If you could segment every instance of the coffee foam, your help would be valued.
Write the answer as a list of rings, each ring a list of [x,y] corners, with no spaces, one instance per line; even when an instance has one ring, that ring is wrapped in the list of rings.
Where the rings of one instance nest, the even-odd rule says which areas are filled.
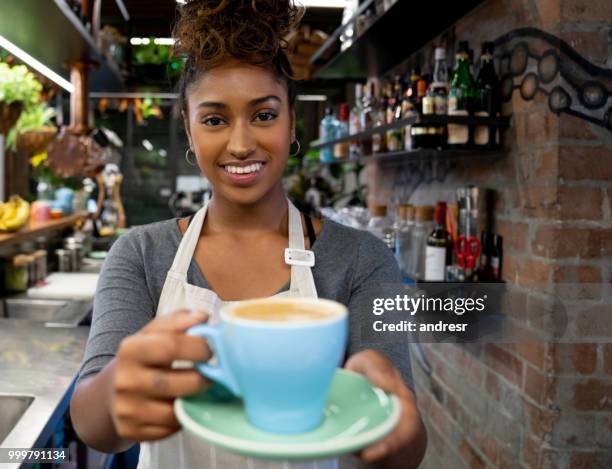
[[[236,307],[232,312],[233,317],[242,319],[262,321],[293,322],[302,321],[313,321],[331,318],[338,314],[313,305],[311,306],[303,304],[281,303],[272,303],[253,304]]]

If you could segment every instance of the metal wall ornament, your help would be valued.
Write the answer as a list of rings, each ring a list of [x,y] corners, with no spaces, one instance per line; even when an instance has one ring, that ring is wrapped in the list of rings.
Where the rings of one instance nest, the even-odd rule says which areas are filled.
[[[549,109],[556,114],[566,113],[612,131],[612,106],[607,105],[612,97],[612,69],[604,69],[593,64],[583,57],[567,43],[558,37],[537,28],[520,28],[506,33],[495,41],[496,51],[505,50],[501,55],[501,93],[503,101],[510,101],[515,90],[519,90],[522,100],[533,100],[539,92],[547,96]],[[546,50],[542,51],[542,44],[546,44]]]

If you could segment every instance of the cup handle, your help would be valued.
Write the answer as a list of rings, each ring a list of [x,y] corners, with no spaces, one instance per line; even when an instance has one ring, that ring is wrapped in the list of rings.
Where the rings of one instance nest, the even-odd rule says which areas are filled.
[[[221,334],[220,328],[206,324],[201,324],[192,327],[186,331],[188,335],[199,336],[207,339],[214,353],[217,358],[218,364],[214,366],[207,363],[196,363],[195,367],[204,376],[227,387],[235,396],[240,396],[241,394],[236,383],[227,366],[227,362]]]

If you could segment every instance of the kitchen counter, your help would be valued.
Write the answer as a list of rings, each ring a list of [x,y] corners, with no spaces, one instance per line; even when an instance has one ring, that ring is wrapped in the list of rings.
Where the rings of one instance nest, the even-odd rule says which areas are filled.
[[[81,363],[89,331],[89,327],[45,327],[42,323],[12,319],[0,319],[0,410],[2,405],[2,397],[9,395],[30,396],[33,400],[10,433],[0,444],[0,448],[24,448],[39,447],[44,444],[57,421],[67,410],[69,403],[68,395]],[[4,468],[17,468],[20,464],[0,465]]]

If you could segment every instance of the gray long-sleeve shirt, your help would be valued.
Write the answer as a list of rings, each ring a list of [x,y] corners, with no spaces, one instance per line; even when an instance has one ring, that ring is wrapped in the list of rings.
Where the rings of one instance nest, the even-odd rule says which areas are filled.
[[[122,339],[138,331],[154,318],[166,275],[174,259],[181,237],[176,218],[134,228],[124,235],[113,245],[102,268],[95,297],[92,324],[79,379],[99,372],[115,355]],[[353,229],[327,220],[312,247],[315,257],[313,276],[319,297],[334,300],[349,306],[349,337],[347,357],[366,348],[378,350],[389,358],[401,372],[407,385],[413,388],[408,341],[366,343],[361,340],[360,328],[370,326],[372,317],[372,302],[374,298],[384,296],[387,286],[401,284],[401,276],[394,257],[387,247],[370,233]],[[188,282],[202,288],[210,288],[193,258],[188,271]],[[288,283],[280,291],[290,288]]]

